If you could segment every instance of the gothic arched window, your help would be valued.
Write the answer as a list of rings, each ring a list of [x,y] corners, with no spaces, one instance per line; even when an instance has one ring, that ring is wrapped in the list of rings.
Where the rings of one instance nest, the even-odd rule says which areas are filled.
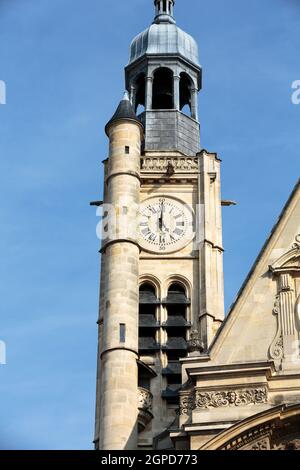
[[[173,101],[173,73],[170,69],[166,68],[160,68],[155,71],[154,75],[153,86],[152,109],[173,109],[174,105]]]

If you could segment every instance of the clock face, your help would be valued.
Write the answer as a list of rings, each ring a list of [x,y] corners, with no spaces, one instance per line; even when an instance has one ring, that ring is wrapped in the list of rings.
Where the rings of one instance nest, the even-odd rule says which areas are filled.
[[[190,207],[178,200],[167,197],[162,197],[158,198],[153,198],[146,201],[141,205],[140,212],[140,245],[147,251],[162,253],[169,253],[177,251],[187,245],[192,239],[194,235],[193,224],[193,213]]]

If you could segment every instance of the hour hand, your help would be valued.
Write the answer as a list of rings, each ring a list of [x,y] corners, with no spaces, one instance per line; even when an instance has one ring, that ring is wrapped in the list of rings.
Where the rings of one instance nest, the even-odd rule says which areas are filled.
[[[161,211],[159,219],[159,230],[162,230],[163,226],[163,216]]]

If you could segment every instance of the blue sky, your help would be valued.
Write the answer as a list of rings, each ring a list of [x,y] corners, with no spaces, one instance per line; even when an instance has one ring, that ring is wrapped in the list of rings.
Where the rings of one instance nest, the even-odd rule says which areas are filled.
[[[102,161],[107,155],[107,140],[103,129],[122,95],[124,87],[123,67],[127,62],[130,39],[150,24],[153,16],[153,0],[132,0],[109,2],[97,0],[0,0],[0,79],[7,83],[7,104],[0,106],[0,232],[1,246],[0,281],[1,307],[0,338],[7,343],[7,365],[0,367],[0,449],[90,449],[93,436],[99,269],[95,211],[88,202],[102,197]],[[224,209],[224,224],[226,305],[230,305],[299,176],[300,107],[291,103],[291,83],[300,78],[300,5],[298,0],[209,0],[176,0],[177,23],[198,40],[203,71],[203,88],[199,101],[202,132],[202,146],[218,153],[222,160],[223,197],[237,200],[238,207]]]

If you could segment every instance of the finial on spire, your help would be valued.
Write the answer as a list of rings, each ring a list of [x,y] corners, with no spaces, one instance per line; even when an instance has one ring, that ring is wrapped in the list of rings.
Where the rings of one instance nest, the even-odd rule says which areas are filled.
[[[156,0],[154,1],[155,7],[155,16],[154,23],[175,23],[174,14],[174,8],[175,0]]]
[[[129,94],[127,90],[124,92],[124,93],[122,101],[130,101]]]

